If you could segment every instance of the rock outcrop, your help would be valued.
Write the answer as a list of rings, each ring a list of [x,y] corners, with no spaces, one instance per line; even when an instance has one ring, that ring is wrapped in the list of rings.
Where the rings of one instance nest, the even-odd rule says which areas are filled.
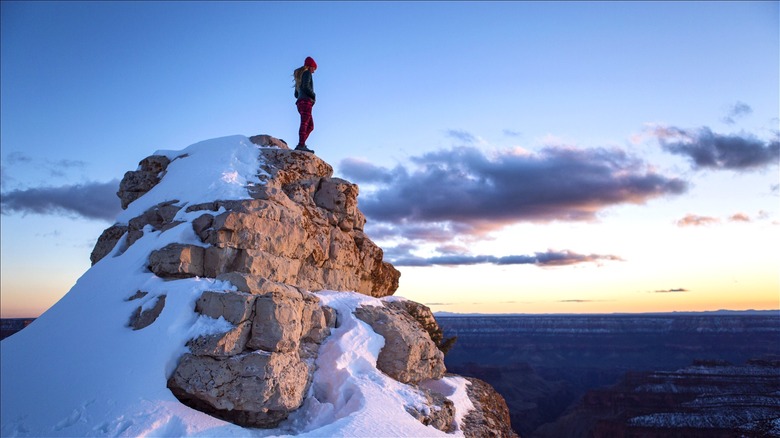
[[[234,272],[242,273],[273,282],[295,286],[309,291],[328,290],[355,291],[377,297],[390,295],[397,289],[400,272],[383,260],[383,251],[364,234],[365,217],[357,208],[358,187],[342,179],[332,177],[332,167],[315,155],[288,150],[283,142],[268,136],[254,136],[254,140],[263,145],[276,145],[258,149],[261,156],[260,183],[249,186],[247,200],[227,200],[187,206],[187,212],[204,211],[203,215],[193,222],[193,228],[204,246],[174,244],[155,252],[150,259],[150,269],[163,278],[212,277]],[[182,223],[174,219],[182,206],[177,206],[177,200],[169,200],[152,208],[125,224],[115,224],[101,235],[91,256],[93,264],[107,255],[127,232],[125,249],[143,235],[143,230],[149,225],[153,231],[164,231]],[[159,183],[169,164],[167,157],[154,155],[140,161],[139,170],[125,173],[118,193],[124,208]]]
[[[174,235],[189,236],[151,251],[145,267],[159,278],[170,281],[197,277],[214,279],[215,284],[230,286],[220,290],[205,290],[196,301],[194,313],[219,328],[187,341],[188,353],[182,355],[168,380],[168,387],[183,404],[245,427],[275,427],[303,404],[311,386],[320,348],[343,315],[324,305],[314,291],[352,291],[377,298],[391,296],[398,287],[400,272],[383,260],[383,251],[363,233],[366,218],[357,207],[358,186],[334,176],[331,166],[313,154],[289,150],[285,142],[262,134],[249,139],[259,147],[257,178],[246,186],[246,197],[191,203],[172,198],[150,207],[125,223],[117,223],[102,233],[91,255],[93,265],[109,255],[120,256],[148,233],[159,233],[179,227],[192,227]],[[427,401],[405,409],[422,423],[450,433],[456,429],[454,403],[438,392],[416,386],[422,382],[443,377],[446,371],[442,351],[442,332],[428,307],[409,301],[392,299],[379,306],[365,306],[355,309],[355,316],[369,325],[386,340],[375,366],[389,377],[411,386]],[[179,159],[187,159],[187,154],[176,157],[154,155],[142,160],[137,170],[125,173],[118,194],[125,210],[161,182]],[[139,291],[127,300],[144,299],[128,320],[133,330],[143,330],[156,322],[166,306],[166,295]],[[499,430],[491,424],[485,430]]]
[[[429,379],[439,379],[445,375],[444,355],[437,347],[423,328],[409,313],[394,306],[365,306],[357,309],[355,313],[357,317],[371,326],[374,330],[385,338],[385,344],[378,356],[377,367],[386,374],[403,383],[417,383]]]
[[[465,417],[463,430],[466,438],[507,438],[518,437],[511,426],[509,409],[503,397],[494,390],[487,382],[471,377],[466,378],[472,383],[468,387],[468,396],[476,408]]]
[[[187,343],[191,352],[183,356],[167,385],[182,402],[216,417],[249,427],[274,427],[292,411],[300,407],[310,384],[318,345],[326,338],[335,322],[324,309],[315,295],[291,289],[284,291],[269,292],[259,295],[228,291],[205,291],[196,303],[196,313],[216,319],[222,318],[235,327],[226,332],[197,338]]]

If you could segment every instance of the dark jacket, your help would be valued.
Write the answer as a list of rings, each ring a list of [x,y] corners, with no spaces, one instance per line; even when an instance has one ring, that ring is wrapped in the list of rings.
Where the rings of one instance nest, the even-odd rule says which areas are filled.
[[[316,95],[314,91],[313,81],[311,72],[307,70],[302,73],[300,84],[300,87],[296,87],[294,95],[298,100],[303,99],[308,99],[316,102]]]

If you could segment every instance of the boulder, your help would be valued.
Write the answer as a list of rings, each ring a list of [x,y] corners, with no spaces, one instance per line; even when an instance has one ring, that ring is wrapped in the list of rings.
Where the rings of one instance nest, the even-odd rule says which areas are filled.
[[[271,292],[257,297],[255,301],[255,314],[252,324],[252,335],[247,344],[249,348],[282,353],[295,351],[299,348],[303,330],[303,314],[304,302],[301,293]]]
[[[152,251],[149,257],[148,268],[157,275],[164,278],[185,278],[199,276],[203,276],[204,272],[203,268],[204,248],[199,246],[174,243],[167,246],[159,250]]]
[[[238,424],[251,427],[272,427],[301,405],[310,383],[319,346],[329,334],[335,322],[332,309],[322,307],[318,296],[287,285],[278,285],[286,287],[266,291],[258,295],[237,291],[204,291],[196,302],[195,311],[211,318],[223,318],[236,326],[224,333],[201,336],[188,342],[190,353],[182,357],[167,385],[179,400],[191,407]]]
[[[133,328],[133,330],[139,330],[147,327],[155,321],[161,313],[165,305],[166,295],[160,295],[156,300],[154,305],[150,308],[144,309],[144,306],[138,306],[131,316],[129,323],[129,326]],[[141,296],[141,297],[145,296],[145,292]],[[141,291],[137,292],[141,294]]]
[[[174,200],[161,203],[151,208],[139,216],[131,219],[127,225],[116,224],[104,231],[99,238],[92,253],[90,258],[93,265],[113,250],[117,243],[126,232],[127,238],[123,246],[119,251],[120,254],[136,241],[144,235],[143,229],[149,224],[154,231],[165,231],[174,227],[183,222],[173,220],[181,207],[175,205],[178,201]]]
[[[255,296],[240,292],[226,291],[204,291],[196,302],[195,311],[202,315],[208,316],[215,319],[222,317],[231,324],[238,325],[252,320],[254,314],[255,300]]]
[[[397,309],[384,306],[361,306],[355,312],[355,316],[370,325],[373,330],[385,338],[385,344],[380,351],[377,361],[377,368],[396,380],[405,383],[418,383],[427,379],[439,379],[445,375],[444,354],[439,350],[425,330],[407,313]]]
[[[284,140],[273,137],[269,135],[256,135],[248,138],[251,142],[259,146],[270,147],[274,147],[282,149],[289,149],[288,145]]]
[[[91,265],[95,264],[111,252],[124,234],[128,231],[128,226],[125,225],[115,224],[103,231],[98,240],[90,256]]]
[[[400,300],[390,301],[385,304],[391,307],[406,312],[428,333],[431,339],[438,348],[446,355],[448,351],[454,344],[456,337],[452,337],[445,340],[444,338],[443,331],[438,324],[430,308],[420,303],[404,299],[398,299]]]
[[[170,161],[166,156],[154,155],[143,159],[139,164],[138,170],[126,172],[120,184],[119,190],[117,194],[120,199],[122,208],[126,209],[131,202],[137,199],[146,193],[158,184]]]
[[[223,358],[238,355],[244,351],[251,332],[252,325],[251,321],[246,321],[225,333],[203,336],[190,340],[187,344],[192,354],[198,356],[210,356],[216,358]]]
[[[467,387],[467,394],[474,407],[465,417],[463,423],[463,430],[465,438],[519,438],[511,426],[509,411],[505,400],[492,386],[481,380],[471,377],[465,377],[471,383]]]
[[[168,382],[168,386],[177,398],[195,408],[214,416],[242,426],[267,428],[274,427],[302,404],[309,382],[309,368],[298,356],[297,352],[285,353],[270,353],[262,351],[255,351],[221,359],[190,354],[185,354]]]
[[[423,388],[419,388],[426,400],[425,404],[421,406],[406,406],[407,412],[423,424],[450,433],[455,431],[455,410],[454,403],[442,394]]]

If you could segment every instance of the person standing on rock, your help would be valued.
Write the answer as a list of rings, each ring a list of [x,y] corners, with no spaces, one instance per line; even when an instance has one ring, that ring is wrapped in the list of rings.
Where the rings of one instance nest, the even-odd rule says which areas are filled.
[[[301,118],[299,132],[299,141],[295,150],[313,153],[314,151],[308,148],[306,144],[306,140],[314,128],[314,124],[312,116],[312,109],[316,100],[316,96],[313,85],[312,74],[317,70],[317,65],[313,58],[307,56],[303,66],[294,70],[295,89],[296,105]]]

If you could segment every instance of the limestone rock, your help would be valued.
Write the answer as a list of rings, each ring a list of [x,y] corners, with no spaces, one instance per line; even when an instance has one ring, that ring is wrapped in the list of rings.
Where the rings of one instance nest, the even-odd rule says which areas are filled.
[[[216,319],[222,317],[231,324],[238,325],[252,320],[254,314],[255,296],[239,292],[204,291],[196,302],[195,312]]]
[[[127,245],[131,245],[137,240],[143,236],[143,230],[146,225],[151,225],[154,230],[160,231],[164,231],[173,227],[181,223],[180,221],[176,222],[174,220],[175,216],[182,207],[174,205],[178,201],[173,200],[161,203],[151,208],[139,216],[130,220],[128,225],[129,233]]]
[[[167,384],[185,405],[247,427],[273,427],[302,404],[315,368],[319,348],[336,325],[338,314],[308,291],[332,290],[353,291],[376,297],[392,295],[398,287],[400,272],[383,260],[384,252],[363,233],[366,219],[358,207],[359,186],[333,176],[333,168],[316,155],[290,150],[285,142],[264,134],[249,138],[259,149],[258,182],[247,184],[245,199],[219,200],[189,206],[172,198],[151,208],[124,224],[115,224],[100,237],[91,258],[94,264],[121,242],[120,253],[143,237],[146,229],[162,232],[178,226],[190,226],[200,242],[173,243],[151,253],[146,264],[150,271],[164,279],[179,279],[197,276],[229,281],[237,290],[204,291],[196,302],[195,313],[212,318],[223,318],[233,326],[227,332],[200,336],[187,342],[190,352],[181,357]],[[380,355],[380,369],[400,381],[415,383],[425,379],[440,378],[445,371],[442,356],[426,331],[428,314],[414,309],[384,307],[359,311],[387,341]],[[125,173],[118,192],[124,208],[157,185],[164,176],[171,161],[166,156],[151,156],[141,161],[137,170]],[[451,404],[428,394],[428,404],[409,408],[423,422],[445,430],[452,425]],[[153,308],[145,312],[139,307],[133,319],[133,327],[151,324],[165,305],[163,295]],[[423,322],[417,323],[410,312]]]
[[[455,410],[454,403],[442,394],[422,388],[419,388],[425,397],[427,401],[424,406],[407,406],[406,411],[426,426],[430,426],[448,433],[455,432]]]
[[[165,278],[185,278],[199,276],[203,276],[203,267],[204,249],[200,246],[181,244],[170,244],[161,249],[153,251],[149,257],[149,269],[158,276]]]
[[[355,312],[355,316],[370,325],[373,330],[385,338],[385,344],[379,354],[377,361],[377,368],[393,378],[403,383],[418,383],[423,380],[430,379],[440,379],[445,373],[444,356],[420,325],[407,313],[394,308],[383,306],[361,306]]]
[[[157,298],[154,307],[144,310],[142,306],[137,307],[130,319],[129,326],[133,328],[133,330],[139,330],[149,326],[155,321],[161,313],[165,305],[166,295],[161,295]]]
[[[261,148],[260,152],[264,162],[261,166],[261,170],[265,171],[270,177],[268,180],[275,180],[280,188],[282,188],[289,184],[315,179],[325,178],[329,178],[333,175],[333,170],[331,166],[316,155],[303,152],[287,150],[276,148]]]
[[[481,380],[471,377],[465,377],[472,383],[466,387],[468,396],[474,406],[474,410],[470,411],[464,419],[463,431],[466,438],[517,438],[518,436],[511,428],[509,410],[503,397],[489,384]]]
[[[167,157],[163,156],[153,155],[142,160],[139,164],[139,170],[126,172],[120,184],[119,190],[117,193],[120,199],[122,208],[126,209],[131,202],[137,199],[150,190],[159,182],[170,161]]]
[[[191,353],[197,356],[210,356],[216,358],[228,357],[237,355],[244,351],[251,332],[252,325],[250,321],[245,321],[226,333],[204,336],[189,341],[187,345],[190,349]]]
[[[328,223],[325,210],[312,205],[304,208],[297,204],[281,205],[274,201],[254,200],[220,202],[189,207],[187,211],[227,209],[224,213],[213,215],[206,212],[193,222],[193,231],[210,247],[206,249],[204,275],[217,278],[226,273],[237,272],[314,291],[323,289],[353,291],[379,297],[392,294],[397,288],[400,274],[392,265],[383,261],[383,252],[358,229],[343,230],[345,223],[364,223],[362,214],[355,212],[351,216],[342,212],[340,219],[332,212],[334,219]]]
[[[274,292],[258,296],[255,301],[255,316],[252,324],[252,335],[247,344],[249,348],[282,353],[295,351],[299,348],[303,329],[303,296],[299,293],[287,293]]]
[[[221,360],[207,356],[184,355],[169,381],[168,386],[177,397],[191,406],[216,417],[247,427],[274,427],[302,404],[306,390],[309,384],[309,371],[306,364],[299,359],[297,352],[287,353],[272,353],[257,351],[234,356]]]
[[[239,291],[254,295],[262,295],[274,292],[293,294],[296,292],[300,292],[300,288],[283,283],[271,281],[264,277],[238,272],[230,272],[223,274],[219,274],[216,278],[219,280],[228,281],[238,288]]]
[[[223,318],[236,326],[227,332],[199,337],[188,342],[190,353],[182,357],[168,384],[174,394],[184,403],[196,409],[241,425],[252,427],[272,427],[301,405],[310,383],[319,346],[329,334],[335,318],[326,316],[334,310],[322,307],[318,296],[283,284],[271,284],[266,281],[267,289],[258,294],[236,291],[204,291],[196,302],[195,311],[211,318]],[[228,274],[236,282],[257,283],[256,277]]]
[[[116,245],[124,234],[127,233],[127,238],[122,249],[120,247],[120,255],[128,247],[143,236],[143,230],[148,224],[156,231],[164,231],[183,223],[174,219],[181,207],[174,205],[179,201],[173,200],[161,203],[151,208],[138,217],[131,219],[127,225],[116,224],[104,231],[99,238],[93,251],[90,258],[93,265],[108,254]]]
[[[91,264],[94,265],[113,250],[116,245],[121,238],[128,230],[128,226],[116,224],[103,231],[96,244],[90,256]]]
[[[329,212],[328,217],[330,223],[337,226],[343,231],[348,231],[355,229],[362,231],[366,221],[365,217],[357,208],[358,186],[340,178],[331,178],[322,180],[314,196],[315,205]]]
[[[400,272],[383,260],[384,252],[363,233],[366,218],[358,209],[357,197],[359,192],[357,185],[333,176],[333,168],[316,155],[290,150],[284,142],[267,135],[251,136],[251,142],[259,145],[260,165],[258,176],[261,182],[248,185],[246,199],[222,200],[187,206],[186,212],[204,211],[201,216],[191,222],[192,229],[205,245],[202,269],[197,248],[177,254],[167,249],[155,254],[149,265],[152,271],[165,278],[182,278],[195,275],[214,278],[233,273],[245,274],[268,282],[283,284],[310,291],[329,290],[353,291],[377,297],[392,295],[398,287]],[[144,228],[150,226],[156,231],[164,231],[182,223],[175,219],[181,207],[178,200],[169,200],[128,221],[128,225],[118,224],[98,240],[92,259],[94,264],[112,249],[126,232],[123,251],[143,235]],[[141,161],[138,170],[127,173],[120,186],[119,195],[125,206],[158,184],[170,161],[164,156],[151,156]]]
[[[248,138],[253,143],[259,146],[272,147],[283,149],[289,149],[288,145],[284,140],[278,139],[269,135],[256,135]]]
[[[392,308],[407,312],[429,335],[434,344],[446,355],[449,349],[454,343],[456,339],[455,337],[450,338],[445,340],[442,330],[438,324],[430,308],[420,303],[409,300],[388,301],[387,305]]]

